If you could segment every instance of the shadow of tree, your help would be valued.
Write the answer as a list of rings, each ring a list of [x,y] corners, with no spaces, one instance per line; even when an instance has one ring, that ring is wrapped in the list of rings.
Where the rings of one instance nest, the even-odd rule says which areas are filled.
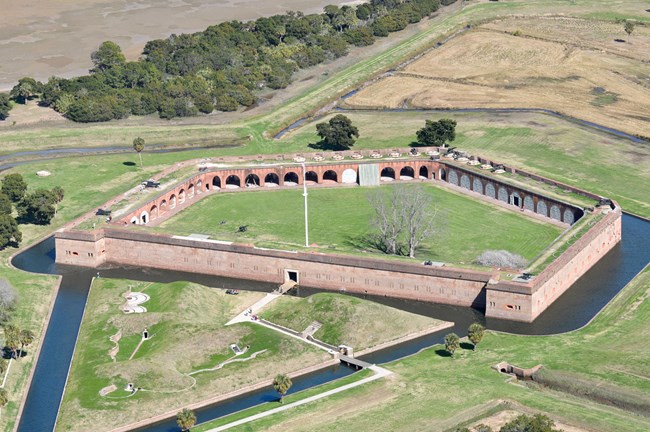
[[[460,348],[466,350],[474,350],[474,345],[470,343],[466,342],[461,342],[460,344]]]
[[[447,350],[443,349],[437,349],[435,352],[438,356],[443,357],[452,357],[452,356]]]
[[[326,143],[323,139],[321,141],[314,143],[310,143],[306,146],[308,147],[315,150],[328,151],[341,151],[348,150],[351,148],[350,147],[338,145],[334,145]]]

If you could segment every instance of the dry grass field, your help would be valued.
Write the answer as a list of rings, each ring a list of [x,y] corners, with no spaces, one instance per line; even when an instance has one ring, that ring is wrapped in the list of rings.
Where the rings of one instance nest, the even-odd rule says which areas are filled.
[[[350,107],[489,108],[541,108],[548,109],[636,134],[650,136],[650,69],[647,63],[647,54],[650,50],[650,27],[638,25],[627,43],[622,23],[551,17],[508,18],[483,25],[438,47],[392,75],[365,88],[346,102]]]

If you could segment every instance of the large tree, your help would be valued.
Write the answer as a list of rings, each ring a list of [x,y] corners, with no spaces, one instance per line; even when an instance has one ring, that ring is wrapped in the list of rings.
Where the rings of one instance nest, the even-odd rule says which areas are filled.
[[[185,408],[181,411],[176,414],[176,420],[178,425],[182,431],[188,431],[195,425],[196,421],[196,415],[191,409]]]
[[[427,146],[434,146],[443,147],[455,140],[455,130],[457,123],[455,120],[449,119],[442,119],[438,121],[427,120],[424,127],[416,132],[418,145]]]
[[[500,428],[499,432],[562,432],[554,428],[554,422],[546,416],[541,414],[537,414],[530,416],[523,414],[517,417]]]
[[[4,326],[5,342],[4,340],[5,347],[11,351],[12,358],[16,358],[17,351],[20,346],[20,329],[14,325],[8,324]]]
[[[339,150],[346,150],[353,146],[355,141],[360,136],[357,127],[353,126],[351,120],[347,117],[341,114],[337,114],[327,122],[319,123],[316,126],[318,134],[322,138],[321,145],[324,149]]]
[[[17,202],[21,200],[24,196],[27,189],[27,185],[23,178],[21,174],[13,173],[5,176],[2,180],[2,185],[1,192],[8,196],[13,202]]]
[[[20,79],[16,85],[11,89],[10,95],[15,101],[22,104],[26,103],[26,101],[35,97],[42,92],[43,84],[39,82],[32,78],[25,77]]]
[[[102,72],[117,66],[123,66],[126,62],[125,56],[123,54],[119,45],[111,41],[105,41],[99,46],[98,50],[93,52],[91,55],[91,59],[95,67],[90,72]]]
[[[476,349],[478,344],[481,342],[484,335],[485,329],[480,323],[475,322],[469,326],[468,331],[468,338],[472,343],[474,347],[474,352]]]
[[[20,344],[20,354],[18,358],[22,356],[25,347],[31,345],[35,338],[35,336],[33,332],[29,330],[25,329],[20,331],[18,336]]]
[[[134,151],[136,151],[139,157],[141,168],[143,167],[141,153],[144,150],[145,146],[145,141],[142,137],[138,137],[133,140],[133,147]]]
[[[4,120],[9,116],[9,112],[11,108],[11,101],[9,96],[5,93],[0,93],[0,120]]]
[[[43,189],[37,189],[34,193],[28,194],[16,205],[19,220],[22,222],[31,223],[42,225],[48,225],[55,214],[55,197],[51,191]]]
[[[378,248],[389,254],[401,254],[406,253],[411,258],[415,257],[415,253],[421,242],[441,231],[443,226],[443,216],[438,207],[434,205],[432,197],[423,187],[410,187],[406,185],[396,185],[391,188],[391,194],[386,194],[384,190],[379,190],[369,197],[369,201],[375,212],[375,216],[371,222],[378,232],[376,243]]]
[[[286,375],[282,374],[278,374],[274,379],[272,384],[274,389],[279,393],[280,397],[279,401],[283,404],[283,399],[286,394],[291,387],[292,383],[291,379]]]
[[[17,223],[15,219],[11,215],[7,214],[0,214],[0,250],[11,244],[19,244],[22,240],[22,235]]]
[[[459,348],[460,344],[460,340],[457,334],[453,333],[449,333],[444,337],[445,348],[451,355],[453,357],[456,350]]]
[[[11,214],[12,212],[12,202],[10,198],[5,194],[1,192],[0,193],[0,214]]]

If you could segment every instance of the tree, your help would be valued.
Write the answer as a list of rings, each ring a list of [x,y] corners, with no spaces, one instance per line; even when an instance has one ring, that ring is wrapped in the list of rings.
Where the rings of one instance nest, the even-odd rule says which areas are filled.
[[[4,325],[5,343],[5,347],[9,349],[12,353],[12,358],[16,358],[16,354],[19,346],[20,346],[20,330],[15,326],[10,324]]]
[[[27,189],[27,185],[22,176],[22,175],[16,173],[7,175],[2,179],[2,185],[1,192],[8,196],[13,202],[17,202],[21,200],[24,196]]]
[[[43,84],[39,82],[32,78],[24,77],[19,80],[18,84],[15,85],[10,92],[10,96],[17,102],[23,104],[28,100],[36,96],[42,92]]]
[[[19,358],[23,355],[24,347],[31,345],[35,338],[35,336],[33,332],[29,330],[21,330],[18,337],[19,338],[20,346],[20,354],[18,358]]]
[[[530,416],[523,414],[517,417],[500,428],[499,432],[562,432],[554,428],[554,422],[546,416],[541,414],[537,414]]]
[[[51,191],[54,200],[55,208],[55,215],[57,214],[58,210],[58,205],[64,198],[65,193],[64,192],[63,188],[59,186],[55,186]]]
[[[416,132],[418,145],[427,146],[436,146],[443,147],[455,140],[455,129],[457,122],[451,119],[442,119],[438,121],[427,120],[424,127]]]
[[[633,31],[634,31],[635,25],[632,21],[626,20],[624,26],[624,30],[627,34],[628,36],[627,42],[629,43],[629,38]]]
[[[22,235],[17,223],[15,219],[11,215],[7,214],[0,214],[0,249],[2,249],[9,245],[13,243],[17,246],[22,240]]]
[[[347,150],[355,143],[355,137],[358,138],[359,134],[357,127],[353,126],[351,120],[347,117],[341,114],[337,114],[329,120],[329,122],[318,123],[316,126],[318,134],[322,140],[322,147],[327,149],[338,150]]]
[[[291,379],[286,375],[282,374],[278,374],[274,379],[272,384],[274,389],[279,393],[280,397],[280,403],[283,403],[283,399],[286,394],[291,387],[292,383]]]
[[[119,45],[111,41],[105,41],[99,46],[98,50],[93,52],[91,55],[91,60],[95,66],[91,71],[92,73],[101,72],[117,66],[121,66],[125,64],[126,60]]]
[[[49,224],[55,213],[55,198],[50,190],[38,189],[34,193],[26,195],[16,206],[19,220],[25,223],[32,223],[41,225],[45,225]]]
[[[9,112],[11,108],[11,101],[9,96],[5,93],[0,93],[0,120],[4,120],[9,116]]]
[[[417,188],[399,185],[392,188],[391,194],[387,196],[385,192],[379,191],[369,197],[370,204],[375,209],[375,216],[371,223],[378,230],[377,247],[388,254],[401,254],[405,248],[409,257],[414,257],[417,249],[422,241],[433,236],[442,229],[442,215],[438,209],[433,203],[431,195],[421,187]]]
[[[182,431],[188,431],[195,425],[196,421],[196,415],[191,409],[185,408],[181,411],[176,414],[176,420],[178,425]]]
[[[445,349],[450,353],[452,357],[454,356],[454,352],[459,348],[460,341],[458,335],[454,333],[450,333],[445,336],[444,342],[445,344]]]
[[[4,407],[9,401],[9,398],[7,390],[3,388],[0,388],[0,407]]]
[[[1,192],[0,193],[0,214],[6,214],[10,215],[12,212],[12,202],[10,198],[5,194]]]
[[[145,140],[140,137],[138,137],[133,140],[133,148],[137,153],[139,157],[140,161],[141,168],[143,167],[142,162],[141,153],[144,149],[145,145]]]
[[[10,283],[5,279],[0,279],[0,324],[4,325],[11,320],[11,314],[15,309],[17,301],[17,295],[16,291]]]
[[[468,337],[474,346],[474,351],[476,351],[477,345],[481,342],[484,335],[485,329],[480,323],[475,322],[469,326],[468,331]]]

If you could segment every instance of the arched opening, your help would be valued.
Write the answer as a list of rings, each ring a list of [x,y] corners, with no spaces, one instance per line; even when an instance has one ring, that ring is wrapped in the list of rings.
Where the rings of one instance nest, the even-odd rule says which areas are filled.
[[[357,174],[356,170],[348,168],[348,169],[344,170],[342,174],[342,183],[347,184],[353,184],[357,183]]]
[[[327,170],[323,175],[323,181],[336,182],[338,182],[338,176],[336,172],[332,170]]]
[[[162,200],[162,202],[160,204],[160,213],[163,213],[167,211],[167,202],[166,200]]]
[[[241,183],[240,178],[236,175],[231,175],[227,177],[226,182],[226,188],[237,188],[241,187]]]
[[[246,177],[245,182],[245,186],[249,188],[259,187],[260,185],[260,181],[259,177],[255,174],[250,174]]]
[[[428,179],[429,177],[429,171],[427,167],[425,166],[421,166],[419,170],[419,178],[422,179]]]
[[[159,215],[158,207],[155,205],[153,205],[150,209],[149,213],[151,219],[156,219]]]
[[[149,213],[148,213],[145,211],[143,211],[140,216],[141,223],[143,224],[147,224],[149,220]]]
[[[185,190],[183,189],[181,189],[178,194],[178,203],[181,204],[185,202],[186,194]]]
[[[501,187],[498,189],[498,193],[497,197],[499,201],[508,202],[508,194],[505,188]]]
[[[510,197],[510,204],[511,204],[518,207],[522,207],[523,203],[521,196],[516,192],[513,192]]]
[[[203,185],[201,180],[198,180],[196,186],[196,193],[197,195],[202,193],[202,189]]]
[[[299,179],[298,175],[294,172],[287,172],[284,176],[284,185],[287,186],[294,186],[299,184]]]
[[[318,175],[316,172],[312,171],[307,171],[305,175],[305,178],[307,182],[317,183],[318,181]]]
[[[190,199],[194,197],[195,193],[195,188],[194,184],[190,184],[188,187],[188,191],[187,194]]]
[[[400,180],[413,180],[415,176],[415,172],[413,168],[409,166],[404,166],[400,171]]]
[[[462,174],[460,180],[460,185],[461,187],[466,189],[470,189],[470,178],[466,175]]]
[[[440,176],[439,176],[442,181],[446,181],[447,177],[446,175],[446,171],[445,169],[441,169],[440,172]]]
[[[277,174],[273,173],[270,173],[265,176],[264,184],[265,182],[265,187],[275,187],[279,186],[279,178]]]
[[[448,182],[451,184],[455,185],[459,185],[459,179],[457,174],[456,171],[450,171],[448,175]]]
[[[541,200],[539,202],[538,200],[536,212],[537,213],[544,216],[548,216],[548,208],[545,202]]]
[[[133,216],[130,222],[132,224],[137,224],[135,225],[139,224],[139,220],[137,216]]]
[[[169,199],[169,205],[170,209],[174,209],[176,206],[176,195],[172,194]]]
[[[390,167],[383,168],[380,174],[380,180],[383,181],[391,181],[395,180],[395,173],[394,169]]]
[[[481,180],[477,178],[474,178],[472,186],[472,190],[481,194],[483,193],[483,184]]]
[[[218,189],[221,188],[221,180],[218,176],[214,176],[212,180],[212,185],[214,189]]]

